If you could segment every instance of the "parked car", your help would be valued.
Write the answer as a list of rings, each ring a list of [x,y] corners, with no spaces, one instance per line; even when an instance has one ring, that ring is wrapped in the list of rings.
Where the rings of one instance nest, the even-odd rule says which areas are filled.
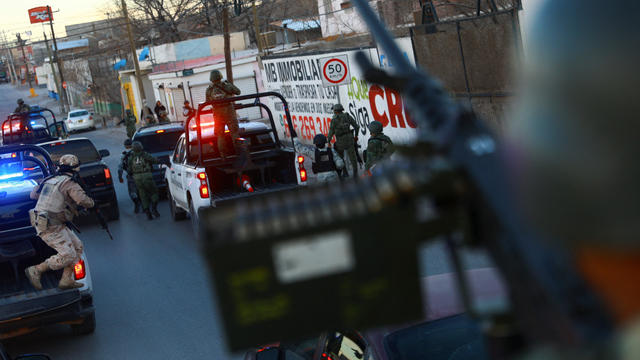
[[[62,155],[68,154],[72,154],[77,156],[80,162],[80,167],[79,174],[89,189],[92,196],[101,210],[109,220],[115,220],[119,218],[119,209],[111,172],[107,165],[102,159],[110,155],[109,151],[105,149],[98,151],[90,140],[86,138],[76,138],[72,139],[53,141],[37,144],[49,153],[52,159],[56,163]]]
[[[89,129],[94,130],[95,128],[95,122],[93,116],[89,111],[81,109],[76,109],[70,111],[65,121],[68,131],[72,132],[80,130],[85,130]]]

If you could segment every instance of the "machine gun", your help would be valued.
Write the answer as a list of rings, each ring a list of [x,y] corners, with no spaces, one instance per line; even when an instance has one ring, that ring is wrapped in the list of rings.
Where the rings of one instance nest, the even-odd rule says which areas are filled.
[[[105,218],[98,207],[95,206],[88,210],[92,212],[98,221],[101,227],[108,235],[111,240],[114,240],[109,228],[107,222]],[[90,196],[91,192],[84,182],[84,180],[76,173],[73,177],[73,181],[79,184],[86,194]]]
[[[354,0],[354,4],[369,27],[376,42],[386,51],[397,72],[391,75],[373,66],[368,57],[360,53],[357,58],[367,80],[400,91],[418,126],[418,142],[415,146],[399,149],[403,159],[377,167],[374,177],[272,195],[206,211],[202,215],[204,246],[213,274],[230,346],[235,349],[270,340],[267,336],[292,337],[326,328],[362,328],[413,320],[419,315],[420,304],[416,302],[417,265],[414,261],[417,242],[444,237],[457,276],[458,288],[467,311],[484,321],[494,356],[512,355],[528,346],[544,343],[574,346],[602,339],[611,329],[610,321],[601,305],[572,267],[569,256],[547,245],[521,220],[510,189],[502,148],[496,137],[476,115],[452,99],[435,79],[409,63],[365,0]],[[511,306],[496,313],[484,313],[475,308],[461,263],[461,244],[485,248],[505,280]],[[317,254],[328,254],[316,267],[309,265]]]

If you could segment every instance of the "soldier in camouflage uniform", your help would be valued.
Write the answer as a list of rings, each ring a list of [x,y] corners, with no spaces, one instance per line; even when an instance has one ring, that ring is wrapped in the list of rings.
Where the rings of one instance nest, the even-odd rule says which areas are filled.
[[[169,119],[167,111],[161,111],[158,117],[158,121],[160,125],[161,124],[170,123],[170,119]]]
[[[124,145],[126,150],[122,152],[122,157],[118,169],[118,174],[119,182],[122,183],[124,182],[123,176],[123,172],[127,171],[127,180],[128,192],[131,199],[134,203],[134,212],[139,213],[141,209],[141,202],[136,189],[135,183],[128,169],[128,161],[131,154],[132,144],[132,139],[125,139]]]
[[[213,110],[214,120],[214,131],[217,138],[218,147],[221,157],[224,158],[228,154],[224,148],[224,139],[225,125],[227,126],[233,140],[235,147],[235,142],[238,136],[238,121],[233,103],[215,105]],[[222,73],[218,70],[213,70],[210,74],[210,79],[212,83],[206,90],[206,101],[218,100],[239,95],[241,92],[239,88],[227,81],[222,81]]]
[[[335,150],[337,151],[341,158],[345,159],[345,150],[349,158],[354,177],[357,177],[358,165],[356,153],[354,145],[358,138],[357,135],[359,128],[358,123],[348,114],[343,112],[345,108],[340,104],[335,104],[333,107],[334,115],[331,122],[329,132],[327,137],[329,142],[331,141],[334,135],[336,139],[335,144]],[[354,133],[356,134],[354,138]]]
[[[19,98],[21,99],[16,100],[18,105],[14,111],[14,113],[22,113],[27,112],[31,110],[30,106],[24,103],[23,99]]]
[[[391,156],[395,150],[394,145],[390,138],[383,134],[383,124],[377,121],[372,121],[368,126],[371,136],[368,142],[368,144],[366,156],[365,171],[368,171],[379,162]]]
[[[73,179],[79,167],[79,159],[74,155],[64,155],[59,159],[58,173],[46,179],[38,186],[33,189],[30,195],[32,199],[37,199],[36,208],[30,211],[31,224],[36,230],[38,236],[49,246],[58,252],[40,264],[26,268],[25,273],[33,286],[38,290],[42,290],[41,277],[45,271],[64,269],[58,287],[62,289],[78,288],[84,286],[74,280],[74,264],[79,261],[83,251],[83,245],[79,238],[66,225],[78,212],[77,207],[91,208],[96,204]]]
[[[138,141],[134,141],[132,145],[132,152],[128,160],[128,173],[132,174],[141,201],[142,207],[149,220],[152,220],[154,216],[159,217],[160,215],[157,209],[157,205],[159,200],[159,194],[153,179],[152,173],[153,165],[157,163],[156,159],[148,153],[143,150],[142,144]]]
[[[127,109],[124,121],[126,127],[127,137],[131,140],[136,131],[136,119],[134,115],[132,114],[131,110]]]

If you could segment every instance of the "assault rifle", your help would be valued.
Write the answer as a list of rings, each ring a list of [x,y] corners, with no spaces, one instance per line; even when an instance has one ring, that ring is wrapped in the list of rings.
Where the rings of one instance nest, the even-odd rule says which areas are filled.
[[[109,228],[106,220],[96,203],[96,205],[87,211],[92,212],[98,221],[101,227],[108,235],[111,240],[114,240]],[[91,193],[89,189],[83,179],[76,173],[75,173],[72,179],[78,184],[80,185],[87,195],[91,197]]]

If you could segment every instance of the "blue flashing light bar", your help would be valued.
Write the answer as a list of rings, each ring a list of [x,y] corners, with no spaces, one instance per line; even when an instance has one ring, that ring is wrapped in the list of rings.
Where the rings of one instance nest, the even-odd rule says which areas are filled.
[[[17,178],[21,178],[25,175],[24,174],[23,172],[18,172],[16,173],[0,174],[0,180],[5,180]]]

